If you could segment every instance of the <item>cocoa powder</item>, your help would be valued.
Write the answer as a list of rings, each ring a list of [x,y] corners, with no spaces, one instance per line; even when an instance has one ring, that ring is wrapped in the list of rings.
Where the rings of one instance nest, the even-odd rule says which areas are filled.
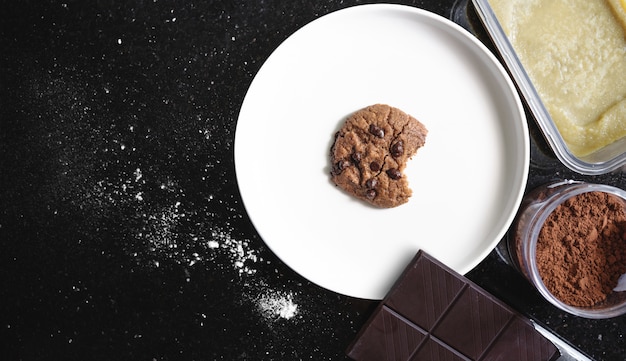
[[[560,205],[549,215],[541,229],[537,243],[536,256],[539,273],[545,285],[552,294],[563,302],[572,306],[590,307],[604,301],[617,284],[619,277],[626,272],[626,214],[624,202],[619,198],[608,193],[595,191],[576,195]]]

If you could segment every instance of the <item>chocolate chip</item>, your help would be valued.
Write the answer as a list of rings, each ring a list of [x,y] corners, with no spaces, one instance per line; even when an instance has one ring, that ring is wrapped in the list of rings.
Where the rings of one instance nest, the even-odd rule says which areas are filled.
[[[392,145],[390,149],[390,152],[393,157],[396,158],[400,157],[404,152],[403,143],[402,139],[401,141],[400,139],[399,141]]]
[[[350,166],[350,162],[346,160],[341,160],[336,163],[335,164],[332,171],[332,174],[337,175],[341,174],[343,170]]]
[[[376,187],[378,184],[378,180],[374,178],[370,178],[372,179],[367,180],[365,184],[367,188],[371,189],[376,188]]]
[[[355,164],[356,163],[360,163],[360,162],[362,159],[362,154],[360,152],[356,152],[352,154],[351,157]]]
[[[370,169],[375,172],[379,171],[381,167],[379,163],[375,161],[372,161],[370,164]]]
[[[368,189],[365,194],[365,196],[369,199],[374,199],[376,197],[377,193],[377,191],[373,189]]]
[[[389,177],[394,180],[400,179],[402,176],[401,172],[397,169],[395,168],[393,168],[386,171],[386,172]]]
[[[380,127],[377,126],[373,124],[370,124],[369,128],[369,132],[377,137],[382,138],[384,138],[384,130]]]

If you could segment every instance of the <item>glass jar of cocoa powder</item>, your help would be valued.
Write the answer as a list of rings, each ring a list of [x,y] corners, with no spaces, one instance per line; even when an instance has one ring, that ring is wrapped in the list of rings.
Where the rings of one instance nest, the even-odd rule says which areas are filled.
[[[626,191],[612,186],[572,181],[562,181],[541,186],[527,194],[523,201],[514,226],[513,233],[508,242],[509,253],[514,264],[538,290],[541,295],[558,308],[578,316],[597,319],[614,317],[626,313],[626,276],[622,277],[626,272]]]

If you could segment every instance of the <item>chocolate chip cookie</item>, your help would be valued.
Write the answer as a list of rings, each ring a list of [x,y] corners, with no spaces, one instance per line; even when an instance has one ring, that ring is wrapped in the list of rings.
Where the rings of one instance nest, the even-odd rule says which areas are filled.
[[[386,208],[396,207],[407,202],[412,193],[403,171],[408,160],[424,145],[427,132],[426,127],[413,117],[398,109],[384,104],[375,104],[360,110],[349,116],[342,128],[335,135],[335,139],[330,151],[331,171],[331,178],[334,183],[348,193],[377,207]]]

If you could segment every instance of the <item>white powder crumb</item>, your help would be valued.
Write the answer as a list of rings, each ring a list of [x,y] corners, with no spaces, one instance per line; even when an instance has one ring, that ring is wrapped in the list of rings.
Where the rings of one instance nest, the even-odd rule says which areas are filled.
[[[258,309],[265,318],[270,320],[279,318],[290,319],[294,317],[298,312],[298,305],[293,302],[293,295],[291,292],[287,293],[275,291],[267,291],[266,293],[260,296],[257,302]]]
[[[207,242],[210,249],[217,249],[220,245],[222,250],[226,251],[227,255],[231,260],[234,268],[240,276],[247,275],[252,275],[256,273],[256,268],[251,267],[251,263],[255,263],[260,259],[257,255],[256,250],[250,248],[248,239],[239,240],[234,238],[233,237],[230,232],[220,229],[215,229],[211,231],[211,240]]]

